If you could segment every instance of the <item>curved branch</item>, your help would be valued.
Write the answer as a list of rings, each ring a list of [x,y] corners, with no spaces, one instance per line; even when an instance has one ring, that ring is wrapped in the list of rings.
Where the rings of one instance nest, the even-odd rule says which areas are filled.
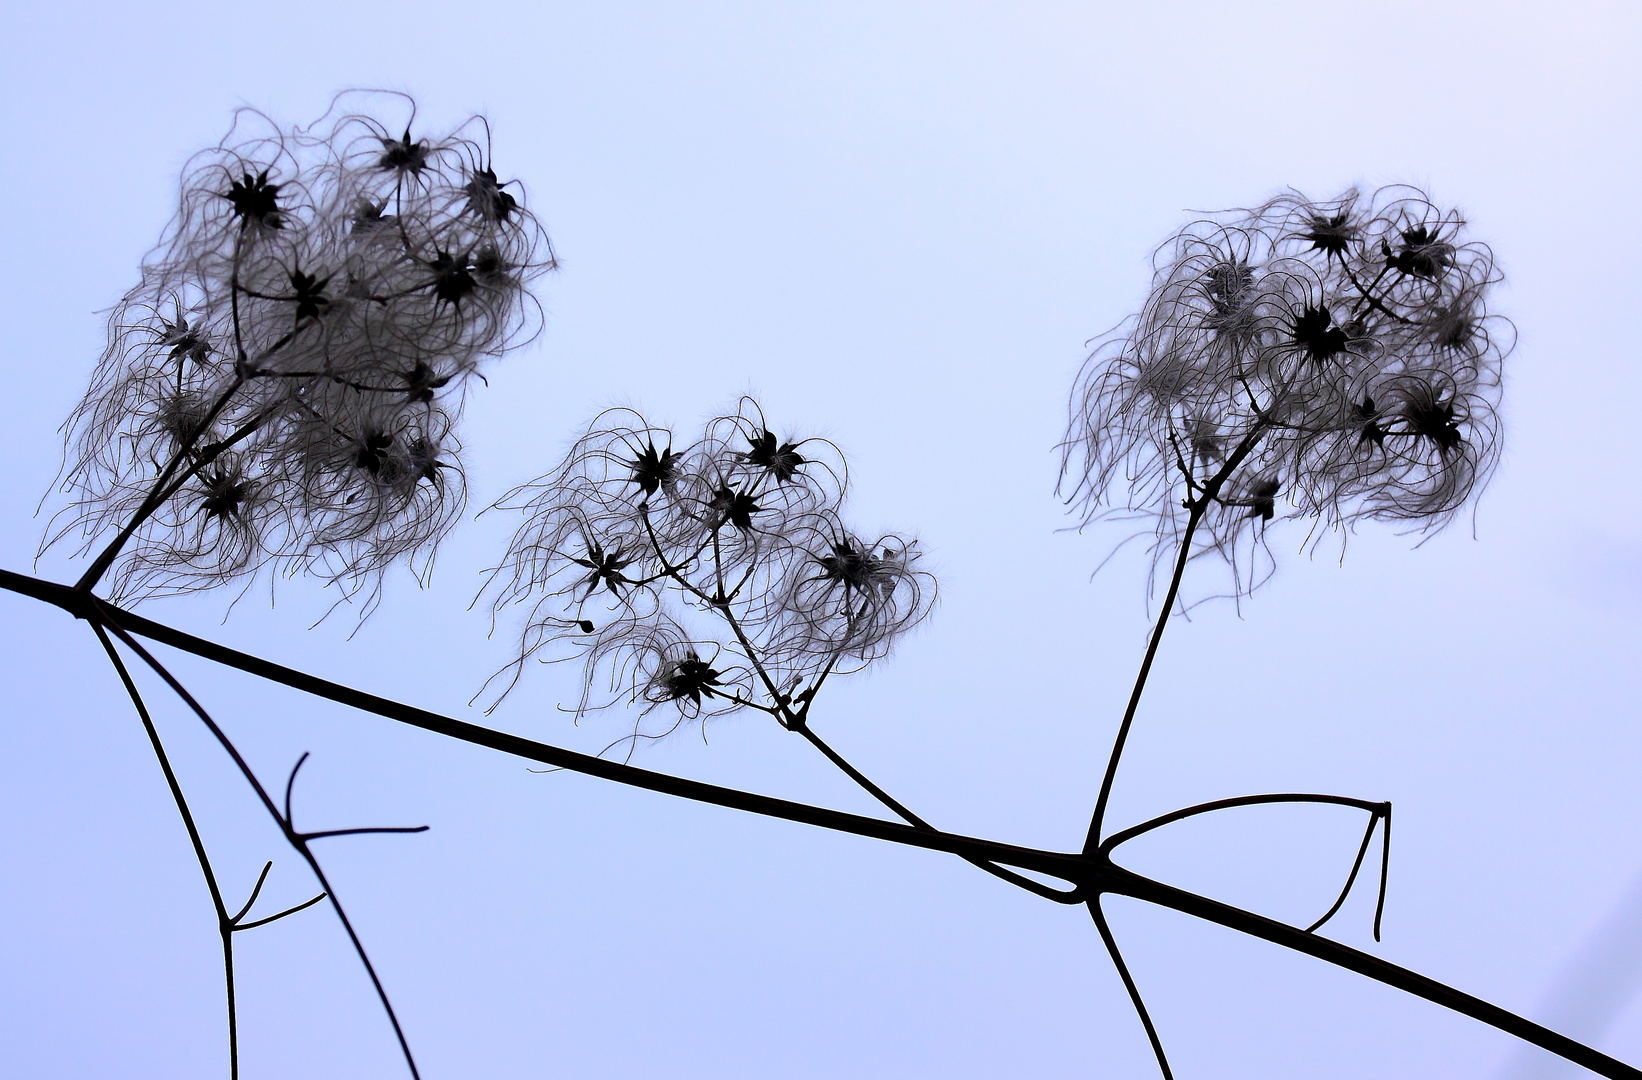
[[[1279,803],[1320,803],[1342,805],[1364,810],[1373,814],[1389,813],[1389,803],[1368,801],[1345,796],[1308,793],[1274,793],[1236,797],[1208,802],[1177,810],[1116,833],[1100,844],[1099,850],[1108,855],[1119,845],[1162,826],[1197,815],[1235,807]]]
[[[374,834],[411,834],[429,831],[429,826],[423,825],[414,827],[363,827],[307,832],[298,834],[304,841],[343,836]]]
[[[258,877],[249,897],[240,910],[227,920],[236,927],[254,905],[262,889],[271,870],[272,860],[266,862]]]
[[[1343,889],[1334,903],[1323,916],[1306,929],[1308,933],[1314,932],[1329,921],[1345,903],[1359,873],[1376,825],[1382,816],[1386,822],[1379,889],[1373,925],[1373,937],[1378,942],[1385,900],[1389,858],[1389,834],[1391,802],[1372,802],[1344,796],[1308,793],[1280,793],[1236,797],[1195,805],[1154,818],[1113,835],[1101,844],[1099,852],[1107,856],[1119,845],[1163,826],[1198,815],[1241,806],[1283,803],[1316,803],[1342,805],[1364,810],[1371,814],[1369,823]]]
[[[1314,933],[1324,925],[1340,910],[1352,889],[1365,857],[1379,816],[1376,814],[1371,816],[1369,823],[1364,833],[1363,838],[1343,888],[1331,907],[1317,920],[1305,929],[1307,933]],[[1378,941],[1378,932],[1374,935]]]

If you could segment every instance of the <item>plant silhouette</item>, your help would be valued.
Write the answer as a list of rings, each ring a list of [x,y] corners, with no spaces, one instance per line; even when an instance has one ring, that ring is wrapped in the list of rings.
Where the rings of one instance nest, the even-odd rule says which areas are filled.
[[[1469,994],[1318,935],[1351,895],[1379,835],[1377,941],[1390,855],[1391,804],[1330,793],[1260,793],[1194,805],[1112,832],[1105,826],[1109,800],[1163,635],[1174,618],[1218,595],[1240,603],[1273,575],[1272,530],[1295,530],[1313,546],[1376,522],[1426,538],[1465,514],[1499,462],[1502,366],[1515,341],[1510,323],[1488,307],[1499,270],[1460,214],[1405,186],[1314,201],[1296,192],[1191,222],[1159,247],[1142,310],[1099,341],[1073,386],[1060,489],[1084,529],[1116,529],[1149,545],[1156,617],[1079,852],[1048,851],[941,831],[834,751],[815,729],[814,707],[825,686],[879,662],[933,611],[938,588],[912,533],[865,534],[848,523],[849,470],[837,445],[797,434],[747,396],[688,436],[628,408],[595,416],[556,466],[511,490],[484,512],[519,515],[515,534],[482,586],[496,625],[518,621],[517,646],[478,697],[495,709],[537,660],[580,667],[575,717],[620,711],[631,725],[599,755],[585,755],[367,694],[154,622],[130,609],[151,597],[310,576],[368,618],[390,567],[404,565],[425,581],[437,546],[467,509],[458,431],[465,397],[484,368],[535,338],[542,317],[531,289],[557,262],[522,186],[498,174],[482,117],[442,135],[423,130],[403,95],[344,93],[315,124],[290,128],[243,109],[226,139],[185,166],[176,216],[109,320],[109,344],[69,422],[59,508],[43,545],[72,544],[87,566],[73,586],[0,570],[0,585],[85,619],[129,696],[183,822],[213,904],[222,943],[231,1077],[239,1072],[234,936],[328,902],[369,975],[411,1075],[420,1076],[407,1032],[316,852],[316,841],[345,835],[418,832],[424,825],[298,829],[294,807],[299,757],[279,798],[146,640],[370,713],[544,765],[737,810],[954,855],[1045,900],[1087,907],[1166,1077],[1172,1076],[1164,1045],[1101,906],[1106,895],[1129,896],[1252,935],[1423,997],[1613,1078],[1642,1072]],[[1126,841],[1204,814],[1269,803],[1342,805],[1365,814],[1363,837],[1336,901],[1307,927],[1290,926],[1129,871],[1115,857]],[[127,659],[155,673],[210,732],[317,883],[312,900],[252,918],[270,862],[234,912]],[[640,745],[730,712],[797,733],[900,820],[855,815],[654,772],[631,764]]]

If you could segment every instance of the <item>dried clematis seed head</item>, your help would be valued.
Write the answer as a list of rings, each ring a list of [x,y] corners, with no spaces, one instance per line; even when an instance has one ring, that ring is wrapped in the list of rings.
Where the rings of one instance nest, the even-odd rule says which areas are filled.
[[[1231,594],[1242,594],[1266,579],[1275,564],[1265,546],[1266,526],[1293,517],[1345,532],[1365,520],[1388,521],[1427,535],[1445,526],[1485,486],[1499,457],[1498,409],[1503,361],[1513,345],[1511,324],[1488,308],[1499,274],[1489,247],[1468,237],[1465,219],[1413,187],[1396,186],[1317,202],[1291,191],[1253,208],[1212,214],[1186,225],[1156,251],[1152,287],[1139,312],[1103,339],[1077,378],[1063,453],[1062,490],[1087,525],[1106,518],[1143,521],[1152,538],[1154,574],[1185,543],[1192,561],[1220,561],[1232,571]]]
[[[67,425],[69,447],[62,486],[73,502],[54,518],[45,544],[77,534],[93,558],[86,584],[106,579],[116,600],[206,588],[262,571],[311,574],[372,606],[386,569],[398,562],[425,576],[439,540],[459,518],[466,497],[455,425],[470,378],[480,366],[532,340],[541,314],[529,287],[555,265],[552,248],[515,184],[503,192],[490,166],[489,130],[480,117],[441,135],[378,118],[415,109],[404,95],[349,93],[313,125],[284,126],[253,110],[239,110],[227,138],[191,159],[181,179],[177,214],[109,322],[109,342],[86,395]],[[255,543],[241,525],[255,521]]]

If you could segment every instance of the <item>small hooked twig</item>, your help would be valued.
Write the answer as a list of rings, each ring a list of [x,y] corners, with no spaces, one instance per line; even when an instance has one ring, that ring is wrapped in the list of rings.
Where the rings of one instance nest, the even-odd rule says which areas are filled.
[[[311,754],[305,751],[298,759],[289,773],[284,796],[284,814],[282,825],[293,841],[305,843],[317,839],[351,835],[380,834],[410,834],[428,831],[430,827],[426,825],[411,827],[363,827],[307,832],[295,830],[292,806],[292,792],[297,774]]]

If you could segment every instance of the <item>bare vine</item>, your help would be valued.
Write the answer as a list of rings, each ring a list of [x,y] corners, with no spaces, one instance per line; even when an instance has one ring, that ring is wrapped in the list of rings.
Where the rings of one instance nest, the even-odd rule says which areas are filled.
[[[1377,830],[1381,838],[1374,936],[1378,941],[1390,858],[1391,804],[1342,795],[1294,792],[1226,797],[1108,833],[1107,806],[1161,641],[1172,617],[1215,593],[1244,598],[1276,570],[1267,535],[1292,524],[1313,544],[1375,521],[1428,537],[1471,508],[1499,462],[1502,370],[1514,333],[1488,302],[1500,275],[1489,247],[1469,237],[1463,216],[1407,186],[1313,202],[1296,192],[1192,222],[1159,248],[1142,310],[1102,340],[1077,378],[1063,451],[1061,489],[1086,528],[1110,519],[1140,523],[1163,600],[1113,744],[1081,852],[1053,852],[942,832],[829,746],[813,726],[824,687],[882,660],[933,612],[938,587],[913,535],[861,531],[846,520],[849,471],[838,446],[773,425],[750,396],[687,438],[629,408],[597,415],[554,468],[500,497],[486,512],[520,514],[514,537],[483,585],[495,626],[518,619],[512,657],[477,694],[494,710],[538,661],[578,670],[575,719],[620,709],[632,726],[593,757],[376,697],[155,623],[128,609],[148,597],[309,574],[370,615],[389,567],[404,564],[425,581],[437,544],[465,512],[458,429],[464,396],[483,365],[533,339],[542,313],[530,287],[557,263],[517,183],[499,181],[482,117],[444,135],[422,131],[408,97],[345,94],[312,126],[287,128],[242,109],[228,137],[186,166],[175,218],[109,321],[109,344],[68,424],[62,506],[42,544],[76,543],[88,566],[73,587],[0,570],[0,587],[58,607],[89,623],[141,721],[200,866],[222,941],[231,1078],[240,1070],[233,937],[328,901],[371,980],[413,1078],[418,1066],[387,991],[313,849],[314,841],[348,835],[421,832],[426,826],[298,830],[292,804],[301,756],[276,800],[215,718],[139,638],[413,726],[555,768],[895,844],[943,851],[1051,902],[1086,905],[1167,1079],[1165,1044],[1100,905],[1107,894],[1135,897],[1303,952],[1488,1023],[1611,1078],[1642,1078],[1638,1070],[1470,995],[1320,936],[1359,881]],[[1263,803],[1349,806],[1368,815],[1361,842],[1336,901],[1306,928],[1289,926],[1132,873],[1113,859],[1126,841],[1202,814]],[[321,890],[304,904],[251,918],[272,862],[233,913],[127,656],[137,657],[210,733]],[[650,772],[631,763],[641,744],[731,714],[760,715],[797,734],[901,820],[864,817]]]

